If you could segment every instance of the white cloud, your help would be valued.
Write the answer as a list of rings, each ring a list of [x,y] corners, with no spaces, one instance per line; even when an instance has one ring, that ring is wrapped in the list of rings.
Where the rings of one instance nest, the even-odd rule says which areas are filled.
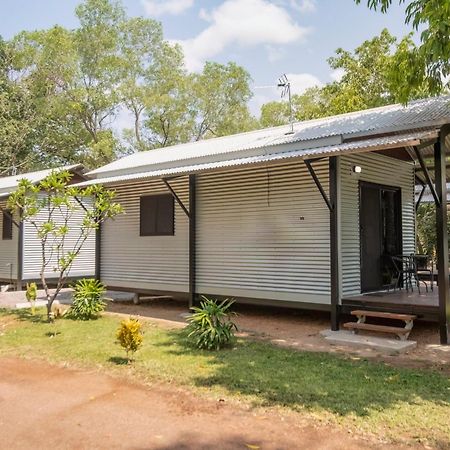
[[[333,70],[330,74],[330,78],[334,81],[340,82],[339,81],[341,80],[345,73],[345,70],[341,68],[340,68]]]
[[[277,62],[285,57],[287,53],[285,48],[281,47],[275,47],[271,45],[267,45],[265,46],[267,53],[268,61],[271,63]]]
[[[170,14],[175,15],[179,14],[192,7],[194,3],[194,0],[140,0],[146,12],[150,16],[160,16],[166,14]]]
[[[209,25],[199,34],[193,38],[179,42],[184,48],[186,63],[189,70],[200,70],[206,60],[219,54],[228,47],[235,45],[246,47],[254,47],[260,45],[279,45],[291,43],[303,39],[309,30],[305,27],[299,26],[291,17],[285,9],[266,0],[225,0],[220,6],[210,12],[201,11],[200,16],[204,19],[208,19]]]
[[[290,4],[293,9],[298,11],[301,13],[311,13],[316,11],[316,1],[314,0],[290,0]]]
[[[291,85],[291,94],[301,94],[305,92],[309,88],[316,86],[322,86],[321,81],[315,76],[311,74],[307,73],[297,73],[299,74],[288,73],[286,75]]]

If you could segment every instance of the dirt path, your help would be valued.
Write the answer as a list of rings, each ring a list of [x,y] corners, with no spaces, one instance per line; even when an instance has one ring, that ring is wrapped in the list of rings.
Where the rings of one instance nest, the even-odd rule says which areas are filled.
[[[252,410],[225,402],[208,400],[196,398],[192,393],[170,386],[147,386],[136,385],[95,372],[77,371],[49,365],[43,362],[9,358],[0,360],[0,448],[11,449],[100,449],[104,448],[161,449],[197,449],[340,449],[381,448],[381,446],[354,438],[343,430],[315,426],[298,414],[286,415],[272,411]]]

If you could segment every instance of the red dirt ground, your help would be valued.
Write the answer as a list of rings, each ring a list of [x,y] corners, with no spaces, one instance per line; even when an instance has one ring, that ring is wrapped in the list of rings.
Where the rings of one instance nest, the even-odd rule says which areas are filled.
[[[371,449],[381,448],[381,444],[361,440],[333,427],[318,427],[298,414],[284,414],[271,410],[253,410],[234,404],[197,398],[190,392],[169,385],[140,386],[95,372],[80,371],[52,366],[40,361],[7,358],[0,360],[0,447],[6,449],[114,449],[118,448],[170,450],[201,449]]]

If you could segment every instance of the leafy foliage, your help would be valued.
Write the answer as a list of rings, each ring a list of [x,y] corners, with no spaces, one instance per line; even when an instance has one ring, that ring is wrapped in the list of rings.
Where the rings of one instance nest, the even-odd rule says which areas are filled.
[[[234,339],[234,330],[238,329],[231,319],[233,313],[229,310],[234,302],[227,299],[220,303],[216,300],[203,296],[203,301],[200,302],[200,307],[191,307],[194,312],[192,316],[187,319],[189,323],[187,328],[188,336],[193,342],[197,348],[209,350],[218,350],[231,343]]]
[[[78,162],[93,168],[111,161],[122,154],[246,130],[257,125],[246,107],[251,94],[249,87],[250,77],[244,69],[232,63],[228,64],[207,63],[202,73],[190,74],[185,68],[182,47],[165,40],[160,22],[148,18],[128,17],[121,2],[114,0],[84,0],[74,10],[80,25],[72,31],[57,25],[50,29],[19,33],[8,41],[0,41],[0,172],[12,173],[42,166],[46,167]],[[130,114],[133,119],[133,127],[120,129],[118,117]]]
[[[429,203],[422,203],[419,207],[416,214],[417,230],[417,241],[418,249],[421,254],[426,254],[430,256],[436,261],[436,245],[437,241],[436,232],[436,210],[434,202]],[[447,227],[449,235],[449,245],[450,243],[450,215],[447,222]]]
[[[31,283],[27,283],[26,288],[26,297],[27,301],[31,303],[31,309],[32,315],[35,315],[35,302],[37,298],[37,287],[36,283],[32,282]]]
[[[106,287],[98,280],[94,279],[81,279],[76,282],[73,287],[73,302],[69,310],[69,315],[74,318],[80,320],[89,320],[97,318],[99,314],[105,309],[106,303],[102,300],[106,291]]]
[[[116,332],[116,337],[119,344],[125,349],[128,361],[130,359],[130,353],[133,355],[142,345],[143,341],[142,326],[138,319],[130,318],[121,322],[119,327]]]
[[[341,79],[321,87],[314,87],[307,90],[302,94],[292,96],[292,102],[295,119],[301,121],[366,109],[427,96],[431,92],[423,79],[417,80],[412,84],[413,80],[405,78],[410,71],[411,60],[408,56],[414,51],[415,45],[410,35],[399,41],[385,29],[379,35],[365,41],[352,52],[341,48],[337,49],[334,56],[327,59],[331,69],[341,74]],[[287,102],[271,102],[262,106],[261,113],[261,125],[266,126],[275,126],[289,123],[289,111]]]
[[[399,0],[398,4],[405,4],[405,23],[411,25],[414,31],[420,31],[420,39],[421,43],[418,47],[414,46],[409,48],[401,47],[398,55],[402,62],[402,71],[398,70],[403,76],[401,82],[402,101],[407,102],[411,92],[425,84],[432,94],[439,94],[443,88],[448,87],[448,81],[450,74],[450,0]],[[392,4],[393,0],[367,0],[366,2],[369,8],[386,13]],[[358,5],[362,0],[354,0]]]
[[[80,253],[86,241],[99,227],[101,223],[108,219],[113,218],[122,212],[122,206],[114,201],[115,193],[99,185],[93,185],[83,188],[75,187],[69,184],[73,174],[67,171],[54,171],[47,177],[35,185],[27,179],[21,179],[17,188],[9,197],[7,202],[8,208],[19,216],[21,221],[25,221],[34,228],[37,238],[40,242],[41,258],[40,278],[46,294],[48,314],[50,321],[53,317],[51,307],[53,302],[65,283],[75,260]],[[49,270],[56,274],[56,288],[53,293],[50,292],[46,278]],[[81,224],[76,224],[76,230],[71,228],[74,216],[82,212]],[[69,244],[66,238],[71,231],[77,233],[74,242]],[[45,212],[45,220],[40,219],[40,212]],[[86,199],[90,200],[89,204]]]

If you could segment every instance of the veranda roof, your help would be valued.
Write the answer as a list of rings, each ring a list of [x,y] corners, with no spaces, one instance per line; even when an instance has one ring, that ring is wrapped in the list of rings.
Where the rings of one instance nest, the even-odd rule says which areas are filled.
[[[8,195],[16,189],[21,179],[27,179],[31,182],[35,184],[43,180],[54,171],[60,171],[64,170],[73,171],[84,167],[80,164],[76,164],[72,165],[69,165],[56,168],[47,169],[39,171],[31,172],[4,177],[0,177],[0,198]]]

